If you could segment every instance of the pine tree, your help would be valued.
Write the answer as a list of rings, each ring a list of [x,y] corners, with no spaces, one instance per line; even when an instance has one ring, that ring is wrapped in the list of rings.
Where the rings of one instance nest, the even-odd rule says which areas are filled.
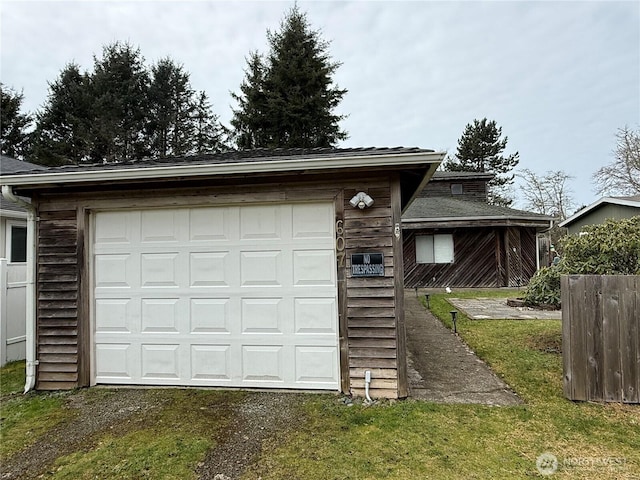
[[[231,123],[234,129],[232,135],[237,147],[241,149],[252,149],[266,146],[268,142],[267,132],[270,127],[270,119],[267,113],[267,99],[264,86],[265,68],[263,58],[256,52],[251,52],[247,62],[247,68],[245,72],[245,78],[240,87],[241,94],[232,93],[232,98],[238,102],[239,106],[238,110],[233,110],[234,115]]]
[[[148,99],[149,75],[144,65],[144,61],[139,50],[127,43],[116,42],[103,48],[102,58],[94,57],[94,72],[92,76],[93,93],[95,102],[94,107],[96,142],[93,153],[104,162],[123,161],[142,158],[150,154],[147,136],[145,132],[149,107]]]
[[[508,137],[501,138],[502,134],[502,128],[497,126],[495,121],[490,121],[485,118],[481,120],[475,119],[472,124],[467,124],[463,133],[459,140],[456,155],[447,159],[442,168],[447,171],[462,171],[492,173],[495,177],[488,183],[489,189],[489,203],[496,205],[508,206],[512,204],[513,199],[509,198],[507,190],[509,185],[513,183],[514,175],[510,172],[519,164],[519,152],[506,156],[502,155],[507,145]]]
[[[328,51],[329,44],[321,38],[320,33],[311,29],[305,13],[300,12],[295,5],[286,15],[278,32],[267,32],[270,50],[264,59],[257,53],[252,53],[247,61],[246,77],[240,88],[240,94],[233,94],[239,105],[239,109],[235,110],[232,124],[235,128],[236,145],[240,148],[273,147],[330,147],[347,138],[347,133],[340,129],[339,123],[344,117],[333,112],[348,91],[333,84],[332,76],[341,64],[331,61]]]
[[[87,73],[81,73],[78,65],[70,63],[62,70],[58,79],[49,85],[49,93],[47,102],[36,118],[36,127],[33,137],[33,160],[46,165],[59,165],[67,163],[77,163],[88,161],[92,156],[93,135],[92,128],[92,96],[90,78]]]
[[[203,91],[199,93],[193,116],[195,131],[193,149],[193,153],[202,154],[218,153],[228,149],[224,140],[225,130],[220,124],[218,120],[218,116],[213,113],[206,93]]]
[[[196,106],[195,93],[190,84],[189,74],[185,72],[183,67],[168,58],[161,60],[151,68],[151,81],[149,89],[149,105],[150,111],[148,127],[150,135],[151,151],[151,156],[179,156],[187,154],[193,150],[195,129],[193,118]]]
[[[12,89],[7,87],[0,83],[0,150],[2,154],[20,159],[24,158],[28,148],[29,139],[29,135],[26,130],[32,122],[32,117],[28,114],[21,113],[24,96],[22,92],[18,93]]]

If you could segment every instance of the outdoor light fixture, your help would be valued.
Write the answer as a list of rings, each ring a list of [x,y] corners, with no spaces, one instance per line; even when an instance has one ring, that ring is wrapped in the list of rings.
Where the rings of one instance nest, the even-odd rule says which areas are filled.
[[[367,193],[363,192],[358,192],[350,201],[350,205],[355,208],[356,207],[363,209],[372,206],[374,202],[373,198],[368,195]]]
[[[450,312],[452,319],[454,329],[454,333],[457,333],[457,314],[458,312],[454,310],[450,311]]]
[[[427,309],[430,309],[430,294],[428,293],[426,293],[425,296],[426,305]]]

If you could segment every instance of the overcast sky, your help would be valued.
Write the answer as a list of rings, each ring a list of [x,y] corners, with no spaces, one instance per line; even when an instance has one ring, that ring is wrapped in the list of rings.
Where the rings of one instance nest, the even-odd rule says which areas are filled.
[[[640,127],[640,1],[574,2],[447,2],[299,1],[311,24],[330,42],[332,59],[343,63],[334,77],[339,86],[349,90],[338,111],[349,116],[342,124],[351,137],[339,146],[415,146],[453,152],[466,124],[484,117],[495,120],[509,138],[507,153],[520,151],[520,166],[541,173],[561,169],[575,177],[571,184],[578,207],[596,200],[591,175],[599,167],[612,161],[616,130],[626,125],[635,129]],[[245,58],[251,50],[266,51],[266,29],[276,30],[292,2],[164,1],[0,1],[1,35],[0,80],[5,84],[25,93],[24,109],[34,112],[46,101],[48,82],[54,81],[66,63],[73,61],[91,70],[94,54],[100,54],[103,45],[116,41],[127,41],[139,47],[148,65],[167,55],[185,65],[195,89],[207,91],[222,122],[228,125],[233,105],[229,92],[237,90],[244,76]]]

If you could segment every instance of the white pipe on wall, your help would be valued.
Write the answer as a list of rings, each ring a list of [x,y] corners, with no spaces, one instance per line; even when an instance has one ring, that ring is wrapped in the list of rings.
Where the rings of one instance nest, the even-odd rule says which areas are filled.
[[[35,207],[30,203],[16,196],[10,186],[6,185],[2,185],[2,196],[9,201],[27,210],[27,256],[26,293],[26,378],[24,390],[25,394],[35,387],[35,368],[38,363],[36,359],[35,330],[36,319],[35,298],[35,249],[36,245],[35,241],[36,215]]]

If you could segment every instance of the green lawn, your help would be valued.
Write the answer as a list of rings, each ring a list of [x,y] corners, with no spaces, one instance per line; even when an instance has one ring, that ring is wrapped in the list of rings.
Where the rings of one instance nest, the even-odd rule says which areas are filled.
[[[544,452],[555,454],[560,468],[552,477],[561,479],[640,478],[640,407],[573,403],[562,396],[562,377],[561,355],[557,353],[561,338],[561,321],[470,320],[460,314],[457,328],[464,340],[525,400],[525,405],[514,407],[497,407],[470,405],[443,405],[414,401],[393,402],[371,407],[358,406],[346,407],[337,402],[319,398],[305,405],[308,422],[291,435],[285,444],[269,449],[246,477],[252,479],[302,478],[307,479],[395,479],[418,478],[449,479],[504,479],[541,477],[536,468],[536,458]],[[430,308],[449,325],[451,307],[444,294],[431,294]],[[514,291],[456,291],[455,297],[489,297],[514,296]]]
[[[542,478],[536,469],[536,457],[547,451],[557,456],[560,470],[549,478],[568,479],[640,479],[640,407],[631,405],[574,403],[563,398],[561,384],[560,321],[469,320],[461,314],[457,326],[462,337],[526,402],[517,407],[496,407],[473,405],[443,405],[411,400],[380,403],[367,407],[358,402],[348,407],[336,395],[306,395],[302,404],[303,413],[289,432],[265,443],[261,458],[246,471],[245,479],[397,479],[420,478],[447,479],[487,479]],[[163,407],[134,421],[131,428],[100,433],[80,450],[58,459],[44,478],[196,478],[194,470],[229,422],[230,407],[243,397],[241,392],[158,389],[149,394],[163,397]],[[62,395],[40,394],[20,395],[10,393],[21,391],[20,363],[2,369],[2,450],[6,455],[23,447],[70,417]],[[432,294],[431,309],[449,323],[451,307],[443,294]],[[514,296],[512,291],[455,292],[455,296]],[[83,395],[116,395],[115,390],[89,389]]]

